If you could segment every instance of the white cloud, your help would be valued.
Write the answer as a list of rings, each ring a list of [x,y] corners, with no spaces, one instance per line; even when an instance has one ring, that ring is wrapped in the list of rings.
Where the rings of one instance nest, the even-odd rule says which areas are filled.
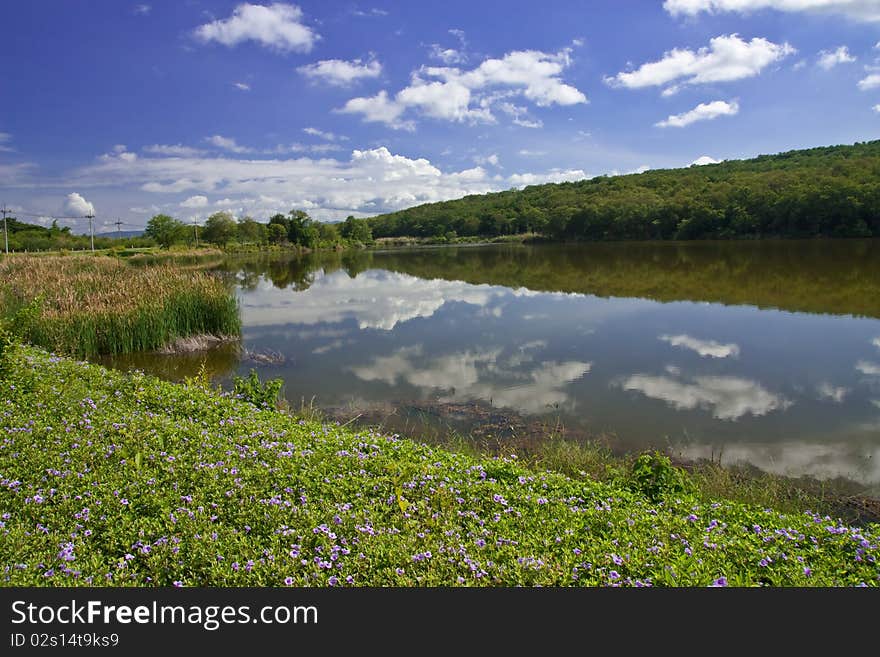
[[[755,381],[736,377],[724,376],[704,376],[696,377],[690,382],[678,381],[669,377],[635,374],[619,384],[623,389],[637,391],[648,397],[662,400],[677,410],[691,410],[699,408],[710,410],[714,418],[732,421],[746,415],[761,416],[775,410],[786,408],[792,404],[781,396],[768,391]]]
[[[243,153],[252,152],[252,149],[238,145],[235,139],[226,137],[219,135],[214,135],[204,139],[210,144],[220,149],[239,154]]]
[[[586,96],[575,88],[564,83],[559,76],[571,64],[569,50],[565,49],[555,54],[536,51],[513,51],[498,59],[487,59],[477,67],[468,71],[450,67],[424,67],[413,73],[410,85],[400,90],[392,100],[384,90],[374,97],[351,99],[340,111],[348,113],[362,113],[366,121],[382,121],[394,128],[412,127],[412,122],[401,122],[400,117],[411,108],[424,116],[451,121],[477,123],[492,123],[496,120],[490,109],[496,101],[516,95],[520,95],[540,106],[559,105],[567,106],[587,102]],[[501,108],[529,127],[537,127],[537,123],[520,117],[509,109],[520,110],[513,105]]]
[[[613,86],[634,89],[671,84],[665,95],[676,92],[681,85],[692,85],[731,81],[757,76],[768,66],[797,51],[789,43],[777,44],[760,37],[745,42],[736,34],[718,36],[710,40],[710,45],[695,52],[689,49],[674,49],[665,53],[660,60],[646,63],[633,71],[619,73],[615,76],[605,78],[605,82]]]
[[[766,9],[773,9],[785,12],[796,12],[835,13],[844,15],[855,20],[880,21],[880,6],[876,0],[665,0],[664,9],[674,16],[681,15],[694,16],[702,12],[712,13],[719,12],[735,12],[744,13]]]
[[[578,169],[576,170],[572,169],[566,170],[555,169],[544,173],[530,173],[514,174],[510,176],[508,180],[511,186],[518,187],[548,183],[571,182],[585,179],[591,177],[582,170]]]
[[[251,88],[249,84],[241,82],[233,82],[232,85],[238,89],[244,91],[250,91]]]
[[[740,348],[736,343],[722,344],[712,340],[703,340],[684,334],[679,335],[661,335],[658,339],[668,343],[674,347],[679,347],[691,350],[703,357],[719,358],[738,357],[740,353]]]
[[[311,79],[325,82],[332,85],[341,86],[348,86],[361,79],[378,78],[382,72],[382,65],[374,59],[364,62],[359,59],[348,61],[336,59],[322,60],[315,63],[298,67],[298,72]]]
[[[856,58],[849,53],[847,46],[841,46],[833,51],[820,51],[817,65],[821,68],[827,71],[840,64],[856,62]]]
[[[13,152],[16,150],[13,148],[7,144],[12,140],[12,135],[8,133],[0,132],[0,152]]]
[[[152,7],[148,4],[137,4],[133,9],[133,13],[137,15],[146,15],[150,14]]]
[[[522,149],[518,151],[519,156],[530,157],[538,157],[546,155],[547,153],[546,151],[542,151],[525,149]]]
[[[230,47],[246,41],[254,41],[265,47],[282,52],[309,52],[320,36],[301,22],[303,11],[295,5],[276,3],[267,6],[244,3],[237,6],[229,18],[218,20],[199,26],[195,31],[195,36],[204,43],[214,41]]]
[[[307,127],[302,130],[306,134],[324,139],[328,141],[347,141],[349,137],[342,135],[338,135],[329,131],[325,131],[312,127]]]
[[[529,111],[527,107],[515,105],[509,102],[502,102],[497,105],[498,109],[511,116],[514,124],[522,127],[536,129],[543,127],[543,122],[538,119],[534,119],[529,116]]]
[[[78,193],[71,193],[67,195],[63,208],[65,214],[76,216],[95,215],[95,210],[94,205],[86,200],[83,196]]]
[[[348,100],[345,106],[335,111],[340,113],[355,114],[362,114],[363,121],[370,122],[381,122],[393,129],[414,130],[414,122],[400,119],[406,108],[402,105],[393,100],[389,99],[386,91],[382,90],[373,97],[359,97]]]
[[[837,403],[842,403],[847,395],[850,391],[848,388],[834,386],[827,382],[824,382],[817,387],[817,392],[819,396],[820,400],[828,400]]]
[[[474,158],[475,163],[482,165],[487,164],[491,165],[495,167],[501,168],[500,162],[499,158],[497,154],[492,154],[486,157],[478,156]]]
[[[863,360],[861,360],[856,363],[855,369],[865,375],[872,376],[880,376],[880,364],[875,363]]]
[[[880,87],[880,73],[872,73],[867,76],[858,82],[858,88],[864,91],[871,90]]]
[[[880,337],[879,337],[872,339],[872,344],[879,349],[880,349]]]
[[[671,115],[666,119],[655,124],[656,127],[685,127],[699,121],[711,120],[723,116],[731,116],[736,115],[739,111],[739,104],[735,101],[728,102],[724,101],[714,101],[709,103],[702,103],[690,111],[676,115]]]
[[[183,157],[190,157],[202,154],[203,150],[181,145],[182,144],[170,145],[155,144],[144,147],[143,151],[147,153],[166,156]]]
[[[352,12],[353,15],[361,17],[383,17],[388,15],[388,12],[382,9],[376,8],[372,8],[366,11],[358,9],[354,9]]]
[[[82,168],[74,172],[68,184],[94,187],[127,186],[158,194],[188,193],[241,199],[249,212],[254,214],[298,207],[317,210],[316,217],[323,219],[344,218],[349,214],[370,215],[426,203],[495,191],[503,185],[491,181],[481,167],[444,173],[424,158],[413,159],[391,153],[385,146],[369,150],[354,150],[349,160],[294,158],[234,159],[230,157],[153,157],[127,161],[117,158],[101,159],[94,165]],[[260,197],[280,199],[281,203],[264,202]],[[328,143],[314,146],[336,148],[338,144]]]
[[[208,205],[208,198],[203,195],[195,195],[188,198],[179,204],[181,207],[190,208],[199,208],[204,207]]]
[[[702,166],[720,163],[721,161],[706,155],[702,155],[691,163],[691,165]]]
[[[872,106],[873,111],[879,114],[880,114],[880,104],[879,104]]]
[[[432,44],[429,52],[429,56],[447,65],[458,64],[462,64],[467,62],[467,56],[462,52],[453,48],[444,48],[437,44]]]

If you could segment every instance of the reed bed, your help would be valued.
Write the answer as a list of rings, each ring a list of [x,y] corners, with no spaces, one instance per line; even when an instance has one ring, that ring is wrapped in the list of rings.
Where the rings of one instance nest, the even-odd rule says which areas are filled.
[[[218,278],[204,272],[186,271],[174,266],[132,267],[117,259],[109,257],[69,257],[25,257],[6,258],[0,264],[0,312],[7,319],[21,313],[21,309],[33,306],[31,317],[21,328],[22,337],[33,344],[64,353],[84,357],[159,349],[179,338],[203,334],[226,336],[239,334],[240,328],[238,303],[230,288]]]

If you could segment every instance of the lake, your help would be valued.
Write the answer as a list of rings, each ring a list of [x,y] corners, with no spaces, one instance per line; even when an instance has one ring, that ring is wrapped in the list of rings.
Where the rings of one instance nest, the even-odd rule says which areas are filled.
[[[222,381],[255,367],[263,378],[282,377],[291,406],[314,405],[341,421],[368,422],[410,434],[454,432],[482,440],[539,440],[553,431],[578,440],[600,438],[618,452],[658,448],[686,458],[709,457],[726,464],[744,462],[772,473],[846,479],[861,485],[867,495],[880,495],[880,241],[874,240],[797,241],[484,246],[348,252],[229,259],[220,270],[235,283],[242,308],[244,357],[234,348],[171,356],[140,354],[106,360],[115,367],[136,367],[174,380],[194,374],[201,365]]]

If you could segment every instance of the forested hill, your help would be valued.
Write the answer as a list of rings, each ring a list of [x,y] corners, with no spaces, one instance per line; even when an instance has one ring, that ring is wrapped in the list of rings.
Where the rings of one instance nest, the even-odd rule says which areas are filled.
[[[612,240],[699,239],[743,237],[880,237],[880,140],[845,146],[823,147],[681,169],[653,170],[644,173],[611,177],[605,176],[574,182],[540,185],[419,206],[369,219],[374,237],[410,236],[419,237],[489,236],[534,232],[558,239]]]

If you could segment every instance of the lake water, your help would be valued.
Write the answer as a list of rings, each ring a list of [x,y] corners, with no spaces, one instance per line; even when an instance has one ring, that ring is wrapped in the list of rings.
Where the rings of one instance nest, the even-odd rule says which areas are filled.
[[[223,378],[257,367],[262,377],[282,377],[291,404],[312,403],[341,419],[375,422],[397,431],[449,430],[505,441],[544,434],[551,427],[577,440],[601,435],[615,451],[661,448],[685,457],[712,457],[725,463],[746,462],[772,473],[850,479],[874,496],[880,493],[880,240],[496,246],[313,254],[309,256],[229,260],[221,269],[235,281],[242,308],[243,346],[252,354],[274,357],[270,364],[240,358],[234,348],[180,356],[134,355],[110,362],[119,367],[138,367],[172,379],[193,374],[203,361],[211,374]]]

